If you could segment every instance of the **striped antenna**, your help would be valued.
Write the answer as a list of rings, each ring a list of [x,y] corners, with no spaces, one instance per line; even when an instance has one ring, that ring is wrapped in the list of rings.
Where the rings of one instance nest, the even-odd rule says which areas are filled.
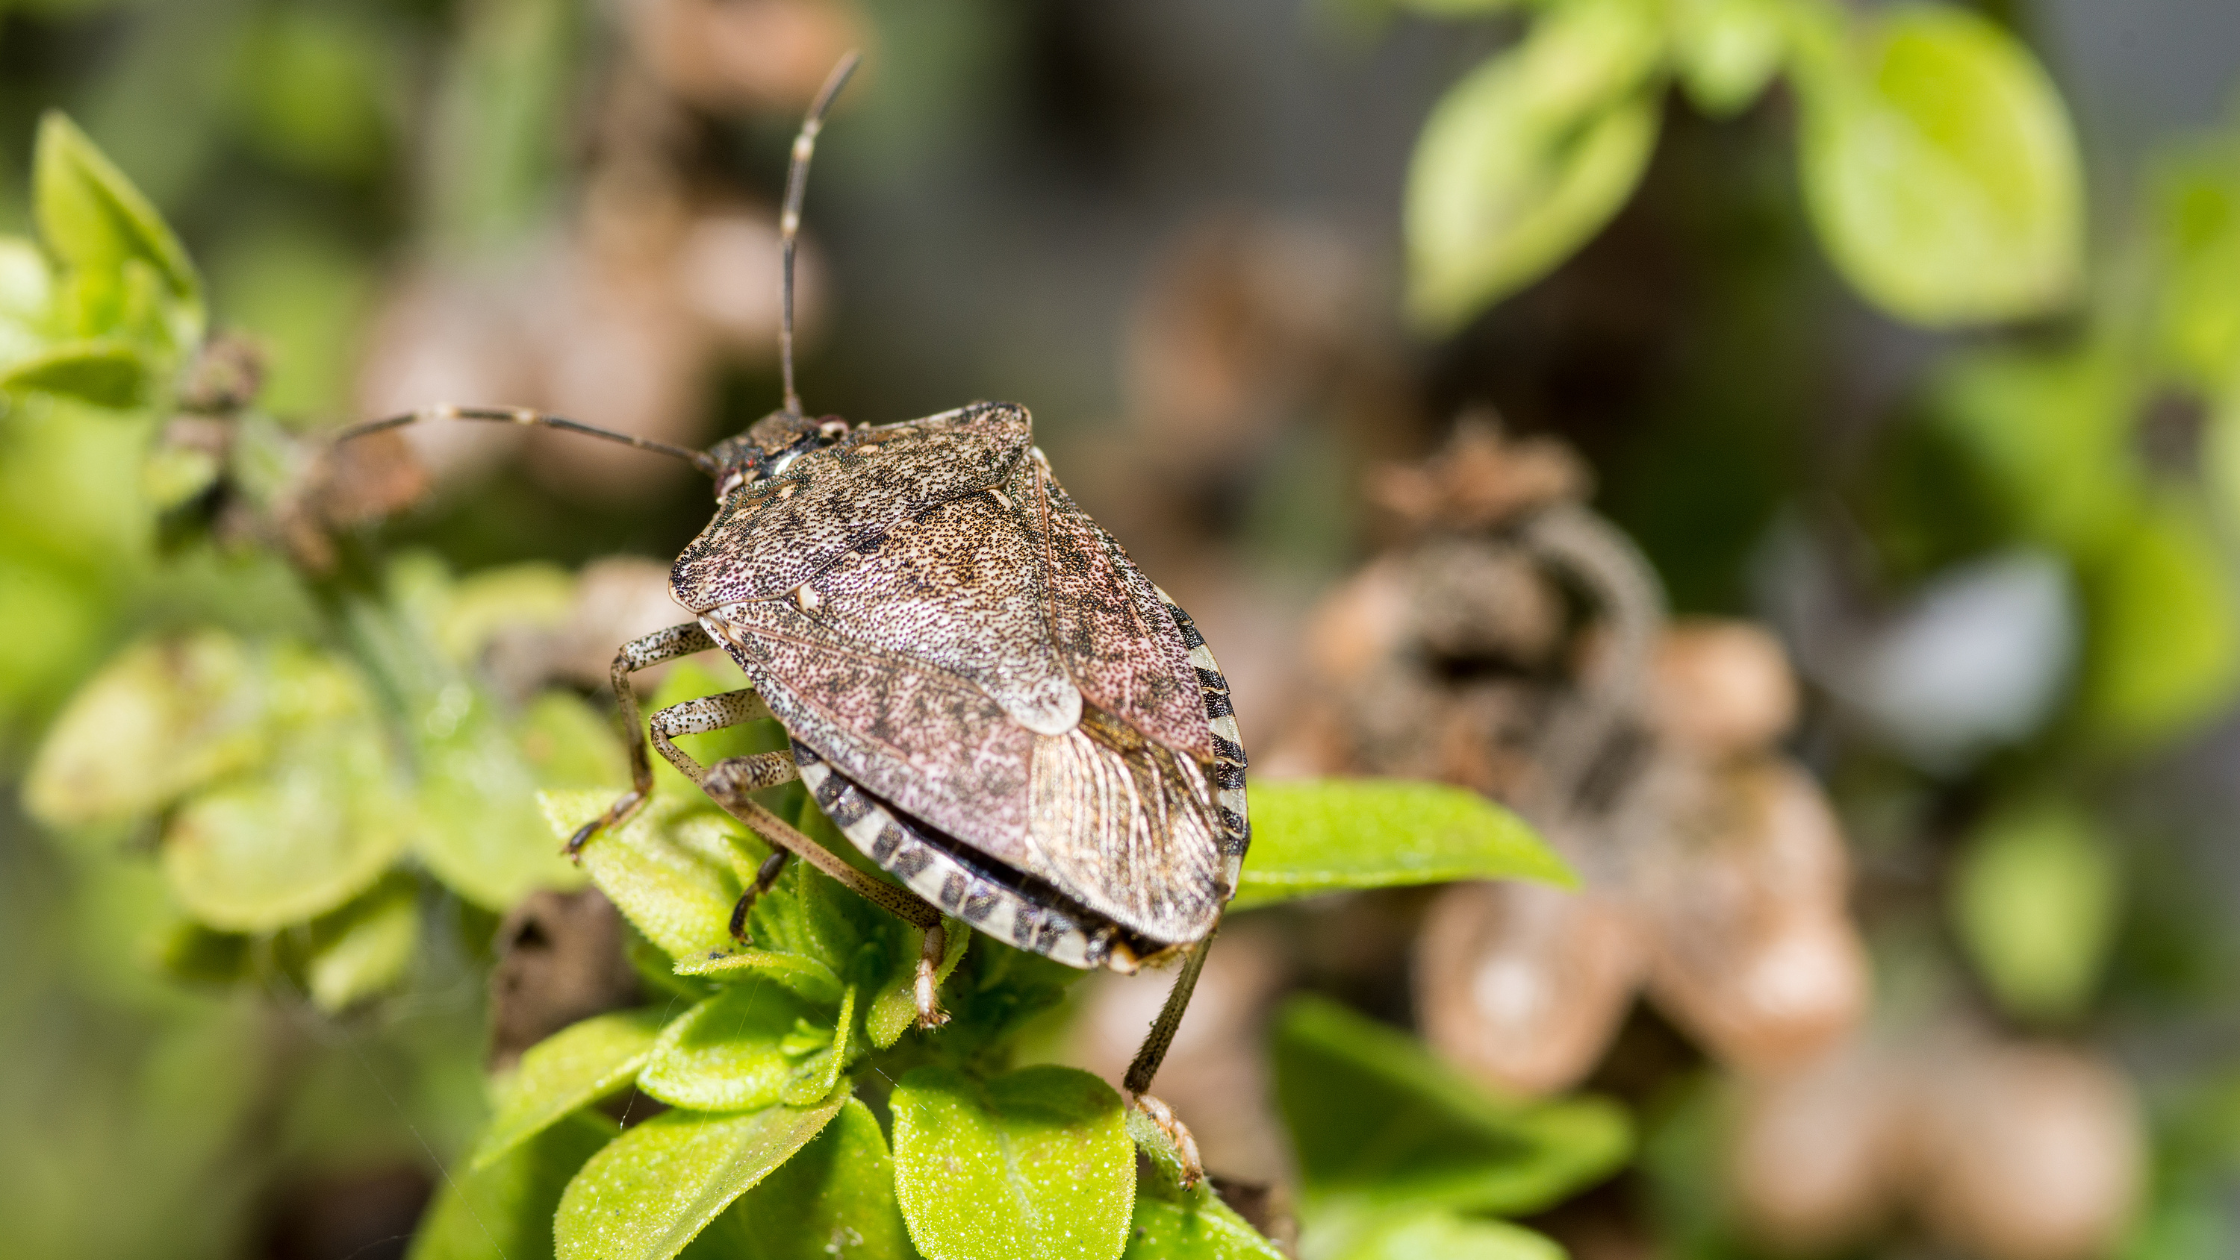
[[[812,104],[793,145],[780,225],[782,253],[782,306],[780,335],[785,414],[797,417],[802,416],[802,404],[796,389],[793,348],[794,328],[795,252],[808,167],[827,112],[861,61],[860,53],[851,49],[833,68]]]
[[[706,452],[604,429],[556,415],[525,408],[471,407],[439,404],[411,412],[349,426],[334,434],[333,441],[338,444],[375,432],[432,420],[465,420],[484,421],[554,429],[599,438],[683,460],[709,476],[716,476],[721,471],[717,460]]]

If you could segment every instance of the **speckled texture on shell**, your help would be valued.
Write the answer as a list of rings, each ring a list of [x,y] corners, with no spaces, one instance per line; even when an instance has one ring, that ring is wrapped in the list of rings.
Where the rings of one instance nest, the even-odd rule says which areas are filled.
[[[1031,442],[1031,418],[1015,405],[979,404],[924,420],[854,431],[835,445],[805,454],[777,476],[738,489],[673,570],[673,593],[734,656],[794,738],[880,798],[995,860],[1047,882],[1086,908],[1159,942],[1193,941],[1212,929],[1243,846],[1243,819],[1228,820],[1215,789],[1243,771],[1224,769],[1212,721],[1227,721],[1225,684],[1192,661],[1193,643],[1154,586],[1060,488]]]

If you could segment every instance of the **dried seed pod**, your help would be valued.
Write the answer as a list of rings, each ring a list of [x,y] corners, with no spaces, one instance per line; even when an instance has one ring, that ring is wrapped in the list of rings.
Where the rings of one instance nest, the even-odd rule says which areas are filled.
[[[1655,648],[1646,700],[1648,720],[1658,734],[1702,757],[1714,760],[1743,755],[1767,747],[1782,736],[1795,721],[1798,701],[1796,682],[1778,640],[1755,624],[1731,620],[1689,619],[1670,624]]]
[[[2142,1178],[2142,1122],[2132,1089],[2117,1067],[2094,1055],[2057,1046],[2010,1044],[1957,1047],[1922,1056],[1921,1102],[1914,1112],[1919,1148],[1919,1207],[1926,1226],[1947,1241],[1987,1260],[2080,1260],[2104,1254],[2117,1242],[2136,1202]]]
[[[1415,528],[1483,529],[1502,525],[1527,512],[1560,501],[1584,499],[1590,488],[1590,474],[1576,456],[1560,442],[1545,438],[1510,439],[1487,420],[1465,420],[1439,454],[1420,466],[1398,466],[1380,470],[1369,482],[1371,500]]]
[[[1783,1075],[1747,1081],[1728,1171],[1738,1212],[1751,1232],[1783,1252],[1820,1253],[1864,1237],[1892,1213],[1908,1176],[1904,1072],[1885,1049],[1853,1042]]]
[[[1533,669],[1548,662],[1564,631],[1567,613],[1561,594],[1522,549],[1487,539],[1447,539],[1430,541],[1409,556],[1405,575],[1413,641],[1432,669],[1452,675],[1466,675],[1504,667],[1515,670]]]
[[[638,998],[639,980],[626,958],[624,923],[615,907],[595,888],[569,893],[535,891],[506,916],[498,932],[499,957],[490,977],[492,1012],[491,1067],[498,1072],[511,1067],[528,1047],[578,1020],[632,1004]]]
[[[1766,758],[1712,774],[1666,757],[1644,777],[1666,825],[1640,840],[1632,852],[1628,876],[1650,934],[1650,988],[1659,1005],[1725,1061],[1745,1069],[1772,1070],[1811,1058],[1855,1026],[1869,1001],[1869,974],[1863,946],[1846,912],[1847,860],[1838,824],[1814,780],[1786,760]]]
[[[1441,893],[1427,916],[1415,950],[1415,990],[1419,1022],[1429,1042],[1447,1058],[1503,1090],[1532,1095],[1554,1092],[1575,1084],[1593,1068],[1628,1009],[1644,964],[1640,943],[1622,908],[1602,896],[1525,883],[1457,885]]]

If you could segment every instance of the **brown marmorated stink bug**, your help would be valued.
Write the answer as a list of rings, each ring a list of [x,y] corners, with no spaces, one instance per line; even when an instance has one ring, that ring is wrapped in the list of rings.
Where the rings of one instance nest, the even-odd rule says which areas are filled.
[[[983,402],[918,420],[872,427],[805,415],[794,387],[792,356],[793,254],[807,167],[825,114],[858,60],[852,53],[833,70],[794,144],[782,214],[784,407],[705,452],[671,446],[528,410],[440,406],[348,428],[337,440],[430,419],[482,420],[563,429],[676,456],[714,477],[718,512],[673,565],[670,593],[695,619],[622,646],[611,672],[632,766],[633,788],[569,841],[570,853],[641,808],[654,781],[630,673],[720,645],[754,685],[653,713],[650,743],[725,810],[777,848],[733,913],[733,933],[743,933],[747,908],[795,855],[924,932],[915,997],[921,1028],[945,1022],[934,991],[946,915],[1010,944],[1076,967],[1124,972],[1180,957],[1175,986],[1124,1079],[1128,1090],[1196,1165],[1194,1143],[1148,1089],[1178,1024],[1248,847],[1245,762],[1225,680],[1193,623],[1060,488],[1020,406]],[[871,878],[791,826],[749,794],[798,777],[847,838],[903,886]],[[700,764],[671,741],[770,716],[787,730],[791,749]]]

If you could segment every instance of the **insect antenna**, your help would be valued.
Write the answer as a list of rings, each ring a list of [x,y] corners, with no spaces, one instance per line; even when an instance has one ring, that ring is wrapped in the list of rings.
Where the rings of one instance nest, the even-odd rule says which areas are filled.
[[[780,224],[782,263],[780,341],[785,414],[797,417],[802,415],[802,403],[796,390],[793,353],[794,329],[795,252],[808,167],[827,112],[860,62],[860,53],[851,49],[837,62],[811,105],[793,145]]]
[[[348,426],[335,434],[333,440],[337,444],[376,432],[432,420],[473,420],[548,428],[607,440],[683,460],[706,475],[715,476],[721,471],[718,461],[706,452],[592,426],[568,418],[524,408],[472,407],[439,404],[411,412]]]

